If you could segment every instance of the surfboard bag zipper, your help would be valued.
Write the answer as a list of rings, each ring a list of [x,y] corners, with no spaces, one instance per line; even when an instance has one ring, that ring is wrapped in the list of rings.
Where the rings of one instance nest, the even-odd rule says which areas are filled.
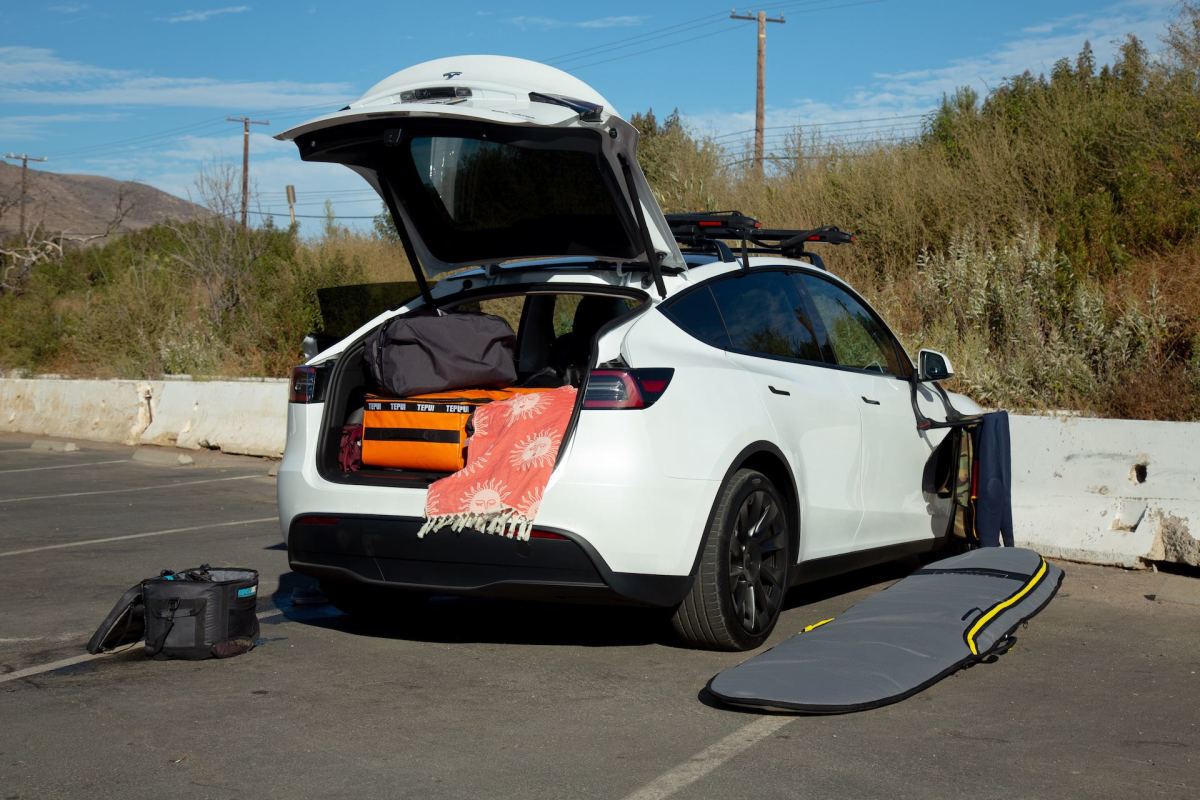
[[[1034,552],[1023,548],[983,548],[931,564],[856,605],[836,619],[819,621],[773,648],[713,677],[707,689],[717,699],[730,705],[784,709],[813,714],[843,713],[879,707],[907,698],[960,669],[977,663],[993,661],[1014,645],[1013,631],[1047,605],[1062,584],[1063,571]]]

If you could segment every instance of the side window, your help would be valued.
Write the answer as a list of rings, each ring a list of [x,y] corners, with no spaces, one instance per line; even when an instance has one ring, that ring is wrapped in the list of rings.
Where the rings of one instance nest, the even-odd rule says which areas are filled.
[[[804,274],[800,278],[825,329],[829,345],[839,365],[903,377],[911,372],[901,362],[899,349],[892,336],[863,304],[846,291],[832,283],[812,275]]]
[[[814,327],[806,311],[803,297],[798,287],[786,272],[759,272],[755,271],[712,283],[712,290],[727,330],[732,348],[749,353],[822,362],[822,358]]]
[[[485,313],[499,316],[507,321],[515,333],[519,331],[525,297],[519,296],[483,300],[478,303],[479,310]]]
[[[729,338],[709,286],[700,286],[668,304],[662,311],[671,321],[690,334],[704,342],[723,349],[728,349],[730,345]]]

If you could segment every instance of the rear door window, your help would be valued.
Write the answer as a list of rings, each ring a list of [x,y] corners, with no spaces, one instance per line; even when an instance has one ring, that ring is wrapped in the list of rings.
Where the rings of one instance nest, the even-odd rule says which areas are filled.
[[[907,377],[910,371],[900,357],[901,349],[895,339],[874,314],[865,305],[844,289],[815,275],[801,274],[800,280],[820,318],[828,339],[828,344],[839,365],[899,377]]]
[[[603,161],[598,137],[591,131],[506,130],[509,126],[490,127],[477,132],[465,125],[461,135],[438,134],[436,124],[425,122],[415,127],[436,129],[427,135],[418,132],[397,148],[402,155],[386,167],[385,175],[400,190],[402,202],[434,257],[448,263],[471,263],[548,255],[603,255],[632,259],[641,251],[636,229],[615,180]]]
[[[818,362],[823,361],[816,331],[806,309],[803,295],[787,272],[769,272],[755,271],[716,281],[711,288],[727,331],[732,349],[750,354]]]

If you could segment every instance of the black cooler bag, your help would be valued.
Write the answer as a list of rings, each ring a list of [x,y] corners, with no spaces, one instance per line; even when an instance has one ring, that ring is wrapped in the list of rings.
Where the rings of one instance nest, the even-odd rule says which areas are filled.
[[[479,313],[449,313],[442,315],[422,315],[393,318],[370,334],[365,341],[365,358],[375,382],[391,396],[401,398],[419,394],[469,388],[480,389],[510,387],[516,382],[515,349],[516,336],[508,323],[498,316]]]
[[[222,658],[240,654],[252,649],[259,634],[259,624],[256,612],[258,574],[255,570],[240,568],[214,568],[205,566],[178,572],[165,571],[158,577],[143,581],[126,592],[88,643],[88,652],[95,653],[145,638],[145,652],[148,657],[196,660],[214,657]]]

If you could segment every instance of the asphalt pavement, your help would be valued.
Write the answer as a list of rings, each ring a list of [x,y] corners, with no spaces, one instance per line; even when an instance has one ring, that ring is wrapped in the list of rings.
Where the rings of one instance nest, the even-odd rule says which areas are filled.
[[[199,452],[193,465],[175,465],[173,450],[148,463],[131,448],[81,442],[75,452],[32,450],[33,437],[0,434],[0,799],[80,797],[345,798],[839,798],[1200,798],[1200,606],[1149,598],[1194,596],[1197,578],[1070,564],[1059,596],[1019,634],[1017,646],[993,663],[967,668],[900,704],[856,714],[816,717],[744,713],[716,707],[701,692],[711,675],[747,656],[686,650],[673,641],[661,615],[631,609],[437,598],[388,624],[366,624],[321,605],[295,605],[292,592],[311,583],[289,571],[277,524],[269,461]],[[142,577],[206,562],[259,569],[262,639],[252,653],[225,661],[171,662],[146,660],[137,650],[85,659],[84,643],[123,591]],[[842,610],[909,572],[916,562],[901,562],[795,590],[771,643]]]

